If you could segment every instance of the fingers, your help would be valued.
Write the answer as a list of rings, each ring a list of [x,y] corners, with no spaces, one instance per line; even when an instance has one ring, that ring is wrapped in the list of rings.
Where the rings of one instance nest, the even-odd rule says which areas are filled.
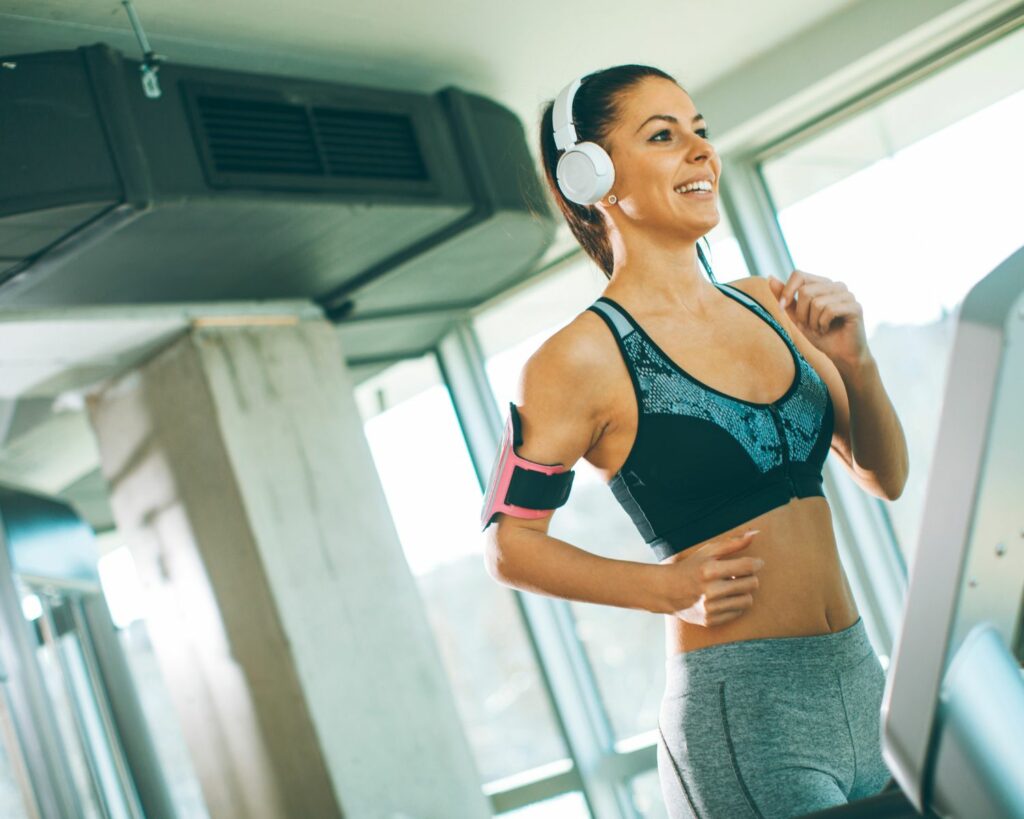
[[[723,625],[745,614],[745,610],[730,610],[723,612],[719,612],[712,614],[709,613],[707,621],[708,626],[714,627]]]
[[[742,595],[754,592],[759,586],[759,578],[753,574],[733,579],[716,580],[705,587],[706,600],[720,599],[736,595]]]
[[[785,283],[780,296],[780,306],[784,309],[794,301],[796,292],[805,281],[804,274],[798,270],[794,270]]]
[[[790,315],[802,326],[815,326],[815,317],[823,299],[829,299],[834,292],[834,287],[830,281],[804,283],[799,289],[791,306]]]
[[[846,293],[835,293],[821,296],[815,299],[810,311],[809,325],[821,334],[826,334],[833,320],[842,313],[842,306],[846,299]]]
[[[725,612],[734,612],[743,613],[752,607],[754,600],[752,593],[727,597],[709,601],[705,605],[706,611],[710,614],[719,614]]]
[[[784,284],[779,279],[769,276],[772,291],[779,300],[780,306],[789,313],[800,326],[809,328],[821,334],[827,333],[831,322],[838,316],[845,314],[850,290],[843,283],[795,270]]]
[[[710,560],[704,563],[701,569],[704,581],[708,581],[725,578],[740,577],[751,575],[760,570],[765,564],[764,558],[744,557],[725,560]]]

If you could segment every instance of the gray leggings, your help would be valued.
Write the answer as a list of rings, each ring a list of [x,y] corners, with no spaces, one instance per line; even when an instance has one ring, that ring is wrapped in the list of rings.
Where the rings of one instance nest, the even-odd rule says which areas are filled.
[[[755,639],[721,644],[673,655],[666,661],[667,681],[659,715],[658,776],[670,819],[786,819],[875,794],[885,786],[891,776],[880,751],[880,710],[886,676],[867,636],[861,617],[852,625],[840,631],[811,636]]]

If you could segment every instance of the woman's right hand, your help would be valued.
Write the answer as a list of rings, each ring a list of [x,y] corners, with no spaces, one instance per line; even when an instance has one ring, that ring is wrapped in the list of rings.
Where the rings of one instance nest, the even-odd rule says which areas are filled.
[[[663,561],[665,575],[663,587],[666,591],[669,612],[687,622],[704,627],[718,626],[738,618],[753,605],[753,593],[758,588],[759,580],[755,573],[763,567],[764,559],[749,557],[722,559],[747,547],[758,530],[751,530],[742,534],[719,540],[708,541],[694,550],[686,550]]]

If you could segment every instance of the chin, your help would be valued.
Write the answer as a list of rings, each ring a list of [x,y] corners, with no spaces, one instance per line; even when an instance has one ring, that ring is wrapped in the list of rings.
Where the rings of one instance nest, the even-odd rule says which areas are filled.
[[[695,229],[698,238],[706,234],[718,225],[721,221],[721,215],[716,211],[713,217],[701,220],[688,220],[687,225],[691,230]]]

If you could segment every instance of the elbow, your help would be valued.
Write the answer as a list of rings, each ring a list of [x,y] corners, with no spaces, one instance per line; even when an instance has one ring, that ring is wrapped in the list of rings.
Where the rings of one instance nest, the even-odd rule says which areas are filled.
[[[513,585],[512,579],[513,575],[511,553],[509,546],[509,532],[502,529],[501,522],[499,521],[489,526],[485,534],[484,557],[486,571],[495,581],[503,585],[509,586]]]
[[[890,501],[895,501],[902,495],[906,485],[908,476],[908,474],[905,470],[904,472],[897,482],[893,483],[889,486],[886,489],[884,497]]]
[[[896,501],[903,493],[906,482],[905,478],[899,485],[889,492],[888,496],[888,500],[892,501]]]
[[[898,480],[892,489],[889,499],[895,501],[902,495],[909,478],[909,456],[904,446],[904,454],[902,468]]]

